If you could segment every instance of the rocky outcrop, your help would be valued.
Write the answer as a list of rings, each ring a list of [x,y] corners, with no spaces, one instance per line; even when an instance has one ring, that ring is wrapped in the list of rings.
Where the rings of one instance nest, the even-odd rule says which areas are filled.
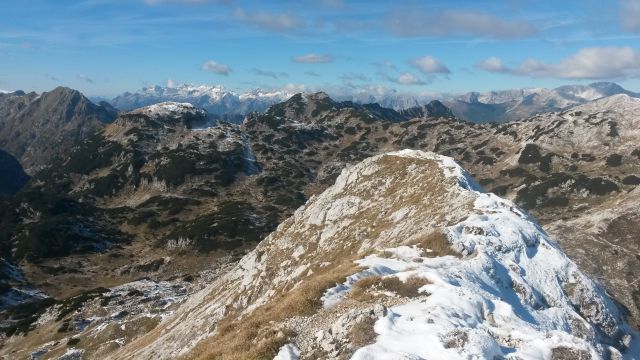
[[[403,110],[400,111],[400,113],[410,119],[413,118],[440,117],[449,118],[456,118],[452,111],[441,102],[436,100],[433,100],[427,104],[420,107],[416,107]]]

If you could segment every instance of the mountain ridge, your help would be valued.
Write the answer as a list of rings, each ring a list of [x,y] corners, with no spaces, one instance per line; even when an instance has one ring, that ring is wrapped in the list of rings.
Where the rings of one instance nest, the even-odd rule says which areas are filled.
[[[28,173],[33,173],[40,169],[56,156],[63,156],[80,141],[91,136],[97,131],[116,118],[117,112],[109,104],[95,105],[78,91],[63,87],[57,87],[51,91],[40,94],[33,93],[16,92],[0,95],[0,148],[10,153],[17,158]]]
[[[535,222],[509,202],[490,194],[479,193],[477,184],[452,159],[424,152],[405,150],[376,156],[344,170],[331,188],[310,200],[240,261],[237,266],[183,306],[167,323],[108,357],[171,358],[176,356],[241,358],[259,355],[265,358],[285,349],[293,349],[303,356],[370,358],[373,354],[394,357],[400,354],[424,357],[496,356],[532,354],[536,352],[577,356],[633,356],[639,345],[637,333],[624,323],[614,304],[560,251]],[[353,346],[349,333],[362,321],[376,331],[370,344]],[[291,294],[297,294],[293,301],[311,302],[299,308],[293,307],[285,314],[278,313],[278,303],[291,304]],[[396,290],[377,292],[372,284],[399,281]],[[434,232],[444,231],[442,240],[425,240]],[[325,280],[319,286],[314,284],[327,276],[336,279],[334,288]],[[320,292],[305,293],[309,287],[320,286]],[[409,336],[410,331],[423,331],[423,336]],[[511,326],[526,327],[522,332],[514,332]],[[247,338],[245,327],[250,327],[251,338]],[[437,276],[434,269],[447,269]],[[323,260],[332,266],[323,270]],[[360,268],[352,268],[354,259]],[[468,289],[475,282],[477,290]]]

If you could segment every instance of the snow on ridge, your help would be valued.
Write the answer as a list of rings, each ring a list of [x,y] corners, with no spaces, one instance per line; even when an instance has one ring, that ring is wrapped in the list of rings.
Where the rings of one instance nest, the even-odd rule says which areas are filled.
[[[458,259],[452,256],[436,258],[423,257],[416,248],[403,248],[405,257],[392,259],[369,256],[357,262],[367,268],[366,272],[398,277],[402,280],[411,277],[424,278],[432,282],[420,289],[426,296],[390,308],[388,314],[376,322],[374,329],[377,335],[376,342],[360,349],[354,354],[353,359],[392,359],[401,354],[407,358],[463,359],[468,358],[548,359],[555,349],[566,348],[579,354],[588,354],[593,359],[601,358],[602,351],[619,354],[618,350],[599,344],[607,341],[598,338],[598,330],[575,310],[572,300],[566,295],[563,287],[572,282],[585,285],[589,298],[599,309],[607,322],[616,316],[613,303],[542,233],[536,224],[507,209],[497,211],[503,204],[491,194],[476,200],[476,210],[486,211],[481,215],[475,215],[450,229],[454,243],[463,244],[475,253],[472,259]],[[633,359],[640,349],[636,336],[625,359]],[[492,232],[487,235],[465,233],[463,229],[488,230]],[[574,329],[581,325],[587,332],[584,338]],[[349,290],[349,284],[342,284],[342,294]],[[526,244],[539,242],[541,246],[531,246]],[[634,332],[628,327],[626,333]]]
[[[461,259],[451,256],[432,258],[422,255],[419,248],[403,246],[385,251],[402,255],[388,258],[371,255],[356,262],[366,269],[348,277],[346,282],[326,291],[322,299],[326,308],[338,305],[359,279],[373,275],[398,277],[403,281],[410,277],[426,278],[431,283],[420,289],[427,296],[390,308],[388,314],[375,323],[376,343],[359,349],[352,359],[394,359],[401,353],[406,358],[423,358],[454,359],[471,358],[548,359],[556,349],[569,349],[576,356],[588,355],[595,360],[608,353],[618,355],[623,359],[634,359],[634,354],[640,354],[639,334],[627,325],[613,302],[600,287],[580,271],[533,219],[511,202],[489,193],[485,193],[465,181],[471,177],[449,157],[412,150],[401,150],[387,155],[437,160],[447,177],[458,177],[460,190],[475,195],[474,210],[465,220],[445,229],[452,247],[465,256]],[[607,343],[629,348],[624,355]]]
[[[600,109],[623,110],[616,107],[621,106],[640,107],[640,98],[633,97],[626,94],[617,94],[597,99],[589,103],[575,107],[571,110],[590,109]]]
[[[155,104],[147,106],[134,110],[133,113],[140,113],[152,117],[174,117],[183,116],[189,114],[189,115],[208,116],[205,110],[197,108],[190,103],[168,102],[163,102],[161,103]]]

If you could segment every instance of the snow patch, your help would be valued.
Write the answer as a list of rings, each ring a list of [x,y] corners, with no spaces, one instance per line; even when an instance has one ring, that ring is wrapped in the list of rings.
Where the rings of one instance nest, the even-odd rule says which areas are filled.
[[[274,360],[298,360],[300,356],[300,352],[298,348],[293,344],[287,344],[283,346],[279,350],[278,354],[274,357]]]

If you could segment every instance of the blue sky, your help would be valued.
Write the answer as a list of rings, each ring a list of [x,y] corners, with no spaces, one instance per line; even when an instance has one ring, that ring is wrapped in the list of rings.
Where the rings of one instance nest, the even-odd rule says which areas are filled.
[[[0,89],[45,91],[61,84],[78,89],[89,95],[112,95],[154,84],[164,85],[168,83],[221,84],[233,90],[288,87],[298,89],[392,89],[414,93],[480,91],[521,87],[551,87],[564,84],[615,81],[632,90],[640,91],[640,0],[536,1],[532,0],[474,1],[453,0],[445,1],[306,0],[290,1],[190,0],[22,0],[3,2],[0,6]]]

